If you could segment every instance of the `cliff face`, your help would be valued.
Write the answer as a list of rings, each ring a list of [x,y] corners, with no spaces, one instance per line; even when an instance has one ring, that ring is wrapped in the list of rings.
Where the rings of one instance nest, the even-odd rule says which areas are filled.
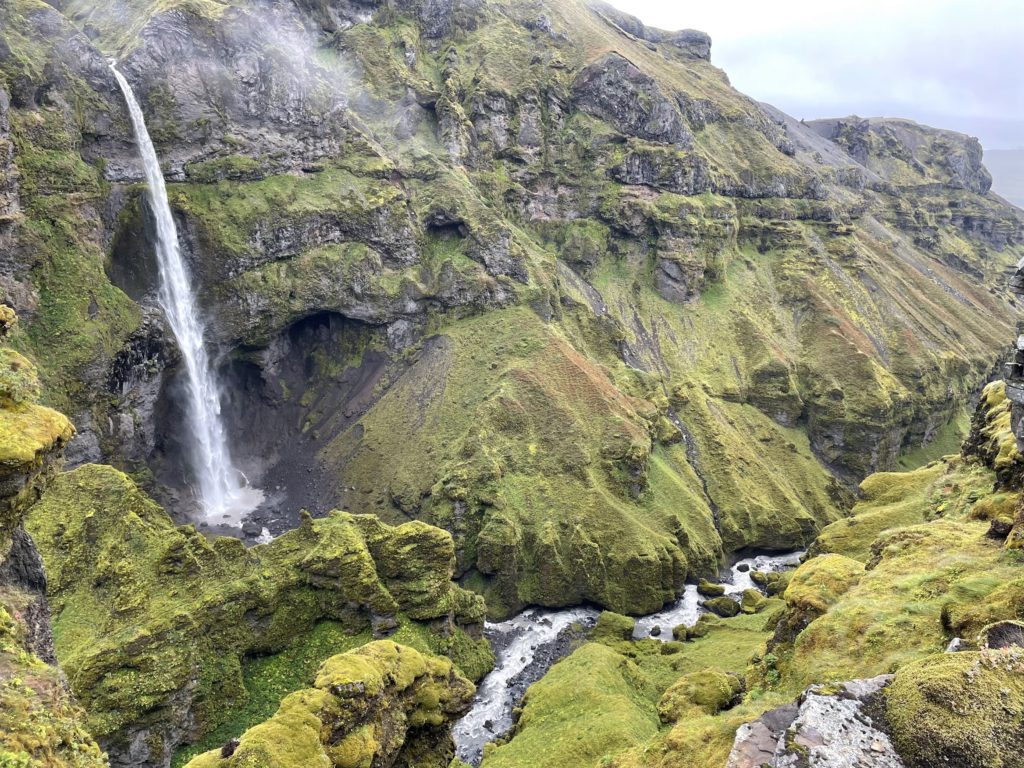
[[[37,403],[39,385],[32,363],[6,346],[0,347],[0,764],[93,768],[107,765],[104,755],[83,726],[85,715],[71,695],[56,662],[46,589],[46,576],[39,553],[22,525],[26,511],[52,479],[61,462],[64,448],[74,431],[66,417]],[[7,335],[16,322],[15,314],[6,307],[0,309],[0,339]]]
[[[998,359],[1014,315],[1001,281],[1023,250],[1021,215],[990,193],[975,141],[910,123],[848,119],[804,125],[738,94],[710,62],[707,36],[651,30],[617,11],[576,2],[220,3],[68,2],[59,10],[34,0],[14,0],[3,13],[2,235],[15,245],[3,273],[10,300],[25,312],[27,332],[18,346],[37,361],[52,401],[75,412],[83,435],[73,456],[154,471],[153,491],[173,505],[181,480],[173,346],[151,308],[154,276],[144,237],[148,223],[127,116],[102,56],[117,55],[142,104],[170,183],[169,191],[231,396],[225,406],[237,458],[259,483],[288,490],[281,509],[344,507],[396,522],[415,516],[453,532],[459,577],[487,594],[495,615],[529,603],[560,605],[588,600],[623,611],[649,611],[673,596],[683,577],[708,571],[723,551],[804,545],[848,503],[850,484],[936,434],[965,403]],[[277,515],[256,522],[276,532],[297,522]]]

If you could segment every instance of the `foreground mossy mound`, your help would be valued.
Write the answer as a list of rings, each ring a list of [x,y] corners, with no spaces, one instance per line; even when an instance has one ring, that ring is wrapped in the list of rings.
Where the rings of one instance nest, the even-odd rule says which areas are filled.
[[[1024,753],[1024,649],[1015,646],[1008,649],[953,653],[931,656],[903,667],[897,673],[888,691],[886,708],[894,742],[908,768],[929,768],[933,766],[954,765],[960,768],[1010,768],[1020,764]]]
[[[272,718],[248,730],[232,743],[198,756],[187,764],[189,768],[353,768],[364,766],[405,765],[427,768],[447,768],[455,753],[449,729],[451,722],[469,707],[475,687],[455,670],[451,662],[390,641],[376,641],[324,661],[311,688],[296,691],[283,700]]]
[[[306,518],[300,527],[269,544],[247,549],[236,539],[206,539],[189,526],[178,527],[123,474],[109,467],[87,465],[57,478],[26,521],[47,566],[57,653],[74,692],[89,713],[88,727],[104,745],[147,751],[142,759],[168,759],[176,745],[198,739],[250,696],[243,684],[242,663],[247,655],[279,653],[325,618],[341,623],[351,634],[421,622],[426,643],[437,652],[451,654],[471,676],[479,677],[494,661],[478,631],[484,612],[483,600],[451,584],[455,549],[449,534],[416,521],[393,529],[372,517],[336,512],[321,520]]]

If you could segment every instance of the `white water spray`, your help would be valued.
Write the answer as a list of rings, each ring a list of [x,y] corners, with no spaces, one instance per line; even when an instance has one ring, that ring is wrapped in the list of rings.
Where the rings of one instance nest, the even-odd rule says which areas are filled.
[[[256,507],[262,500],[262,492],[246,485],[243,475],[233,466],[220,414],[219,387],[204,345],[204,328],[195,302],[188,271],[181,254],[176,228],[169,205],[165,183],[156,152],[147,130],[142,111],[127,80],[111,61],[111,68],[127,102],[134,133],[143,164],[152,211],[156,221],[156,248],[159,273],[159,301],[180,349],[187,373],[187,408],[188,430],[194,443],[190,456],[198,487],[199,499],[206,517],[213,523],[239,523],[242,516]]]

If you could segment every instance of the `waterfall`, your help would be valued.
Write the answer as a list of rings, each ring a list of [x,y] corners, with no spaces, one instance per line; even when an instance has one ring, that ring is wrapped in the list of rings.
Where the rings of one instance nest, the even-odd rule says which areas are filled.
[[[263,498],[261,492],[247,486],[243,475],[233,466],[220,414],[219,386],[204,345],[204,328],[196,303],[187,267],[182,257],[177,232],[168,201],[166,188],[156,152],[147,130],[142,111],[127,80],[111,61],[111,68],[125,97],[148,186],[149,199],[156,224],[156,248],[159,276],[159,302],[179,347],[185,365],[187,400],[186,406],[187,432],[193,444],[189,453],[203,511],[211,522],[239,522],[241,516],[255,508]]]

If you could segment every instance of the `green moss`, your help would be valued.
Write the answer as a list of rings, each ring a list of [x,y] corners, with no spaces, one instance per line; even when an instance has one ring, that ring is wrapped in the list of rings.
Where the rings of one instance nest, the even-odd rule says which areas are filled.
[[[743,591],[740,605],[742,613],[752,614],[761,612],[767,606],[767,600],[760,592],[755,589],[747,589]]]
[[[842,597],[848,590],[859,582],[864,573],[864,567],[861,562],[836,554],[827,554],[809,560],[800,566],[792,575],[784,595],[786,602],[792,606],[816,613],[824,613]]]
[[[337,512],[322,520],[306,519],[300,527],[267,545],[247,550],[234,539],[208,541],[188,526],[176,528],[163,510],[142,494],[125,475],[106,467],[88,465],[58,478],[26,521],[47,566],[57,654],[76,694],[89,711],[89,729],[109,743],[117,743],[137,728],[168,729],[166,706],[183,689],[191,693],[185,703],[196,718],[192,733],[200,737],[223,722],[238,724],[262,710],[264,699],[251,700],[241,662],[246,655],[286,653],[280,660],[255,666],[250,684],[292,687],[307,666],[337,649],[327,642],[299,640],[323,619],[338,620],[351,635],[367,630],[371,612],[394,616],[399,625],[411,623],[410,617],[437,622],[440,636],[433,644],[468,660],[475,672],[482,672],[490,655],[485,641],[466,637],[463,625],[483,622],[483,600],[463,592],[449,582],[454,564],[454,547],[448,534],[415,521],[394,529],[375,519]],[[284,662],[292,669],[286,676],[279,671]],[[328,632],[327,640],[338,639],[338,632]]]
[[[187,763],[192,768],[240,768],[259,767],[294,768],[343,766],[348,767],[394,764],[406,748],[421,761],[431,756],[446,765],[451,756],[450,737],[436,736],[424,755],[412,743],[420,731],[448,727],[454,716],[467,708],[474,692],[472,684],[455,673],[449,660],[422,654],[418,650],[389,641],[376,641],[328,659],[320,667],[313,687],[287,695],[272,718],[244,732],[232,754],[222,758],[220,749],[208,752]]]
[[[894,743],[908,768],[953,764],[974,768],[991,768],[1012,766],[1018,762],[1024,740],[1024,665],[1019,647],[1000,651],[969,652],[933,655],[901,668],[887,691],[886,709]]]
[[[486,749],[483,765],[487,768],[570,765],[597,765],[598,761],[652,737],[658,730],[658,715],[649,693],[652,686],[636,663],[625,658],[608,647],[597,643],[588,643],[554,666],[543,679],[528,689],[514,737],[506,745]]]
[[[678,722],[681,718],[699,713],[714,715],[735,703],[742,691],[742,682],[737,676],[713,667],[685,675],[675,682],[663,695],[658,704],[658,710],[661,720],[666,723]]]
[[[737,615],[740,611],[740,604],[736,601],[729,597],[720,596],[708,599],[702,602],[702,606],[713,613],[719,616],[728,618]]]
[[[698,593],[707,597],[717,597],[725,594],[725,587],[720,584],[713,583],[705,579],[700,579],[697,588]]]
[[[995,590],[1015,577],[1016,564],[999,543],[987,537],[985,523],[938,521],[888,532],[875,543],[869,569],[833,603],[826,613],[810,623],[795,640],[792,658],[784,663],[784,677],[795,691],[814,681],[852,679],[890,672],[911,661],[944,649],[953,634],[946,626],[986,600]],[[999,617],[986,616],[981,625]],[[856,572],[851,563],[849,571],[855,578]],[[812,559],[803,567],[814,567]],[[792,582],[786,596],[795,589]]]
[[[632,639],[636,623],[635,619],[608,611],[603,611],[598,618],[598,621],[592,632],[592,639],[597,642],[610,642]]]

